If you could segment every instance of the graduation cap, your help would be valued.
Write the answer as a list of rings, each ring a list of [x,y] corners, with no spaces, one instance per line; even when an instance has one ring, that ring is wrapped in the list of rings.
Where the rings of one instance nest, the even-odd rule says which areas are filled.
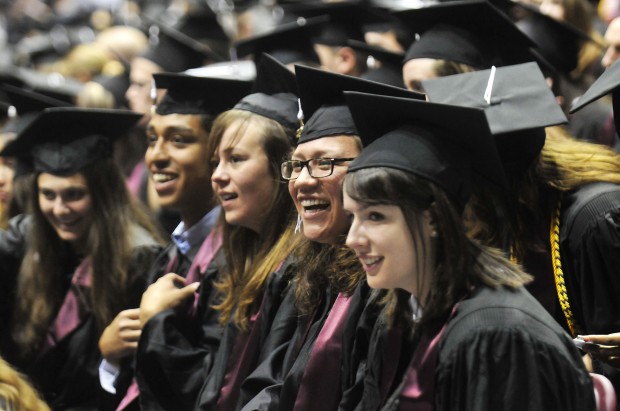
[[[236,42],[234,46],[238,57],[243,57],[252,54],[257,64],[262,53],[267,53],[279,61],[283,64],[300,63],[311,63],[320,64],[319,58],[315,51],[311,38],[318,32],[319,28],[328,21],[328,17],[317,17],[308,19],[300,18],[293,22],[283,24],[268,32]]]
[[[332,46],[345,46],[348,39],[364,40],[364,26],[379,22],[384,23],[386,20],[393,19],[385,14],[364,5],[360,2],[342,1],[344,2],[311,2],[294,4],[282,6],[288,12],[303,17],[307,18],[319,16],[329,16],[329,23],[322,26],[320,30],[313,39],[314,43]]]
[[[155,73],[153,77],[157,88],[166,89],[166,93],[156,108],[156,113],[162,115],[175,114],[205,114],[216,115],[233,107],[239,100],[250,92],[252,85],[252,81],[221,78],[199,77],[176,73]]]
[[[15,81],[8,81],[8,83],[42,94],[54,99],[63,101],[69,105],[74,105],[76,97],[83,87],[84,83],[72,78],[63,76],[58,73],[46,73],[35,70],[22,67],[14,67],[8,75],[14,77]]]
[[[583,43],[589,41],[593,41],[591,37],[577,28],[565,22],[557,20],[547,15],[540,12],[536,7],[520,3],[513,3],[529,13],[529,16],[523,18],[516,22],[516,26],[535,43],[534,55],[537,57],[537,61],[545,67],[550,66],[553,70],[561,73],[568,74],[577,67],[580,49]]]
[[[204,65],[205,60],[221,61],[226,60],[215,53],[206,45],[190,37],[179,30],[156,20],[145,16],[145,19],[151,24],[148,30],[150,44],[147,50],[139,56],[151,61],[161,67],[165,72],[179,72]]]
[[[421,37],[411,45],[405,55],[405,61],[420,58],[427,58],[451,61],[468,65],[478,69],[489,68],[493,65],[497,66],[520,63],[533,60],[529,50],[534,45],[530,39],[518,29],[510,19],[487,1],[474,0],[470,1],[452,1],[415,9],[396,12],[395,15],[401,19]]]
[[[228,36],[217,19],[217,16],[208,6],[186,13],[178,23],[178,25],[183,33],[192,38],[200,41],[211,40],[226,42],[230,40]]]
[[[616,131],[620,130],[620,65],[617,60],[614,64],[605,70],[601,75],[590,87],[587,91],[572,104],[570,111],[571,114],[577,112],[587,105],[610,93],[612,94],[612,102],[614,117],[614,122]]]
[[[85,109],[62,107],[45,109],[18,135],[16,139],[9,142],[0,153],[1,156],[18,157],[31,157],[35,171],[48,173],[56,175],[72,175],[92,163],[112,155],[113,141],[132,128],[141,117],[139,113],[123,110]]]
[[[346,104],[343,92],[346,90],[424,100],[423,94],[392,86],[372,81],[326,71],[310,67],[295,65],[296,74],[302,111],[306,121],[297,144],[324,137],[340,135],[358,135],[357,130]]]
[[[545,127],[566,123],[567,119],[554,96],[537,64],[532,62],[523,64],[426,80],[422,82],[428,98],[432,102],[484,109],[491,133],[494,135],[500,156],[504,164],[527,165],[540,153],[545,141]]]
[[[377,46],[372,45],[356,40],[348,40],[347,44],[356,51],[367,56],[367,59],[372,59],[380,62],[380,67],[376,68],[367,63],[368,69],[359,77],[369,80],[400,87],[404,87],[402,72],[402,62],[404,57],[404,53],[390,50]]]
[[[252,90],[252,94],[242,98],[233,108],[248,111],[261,115],[274,120],[291,130],[297,130],[299,123],[298,116],[298,107],[297,86],[295,75],[285,66],[269,55],[263,53],[259,63],[257,76]]]
[[[39,113],[45,109],[53,107],[66,107],[71,105],[65,101],[56,99],[52,97],[33,91],[14,86],[10,84],[3,84],[0,88],[8,98],[11,106],[15,112],[15,116],[2,128],[2,132],[20,133]]]
[[[372,141],[350,165],[348,169],[349,173],[372,167],[388,167],[411,173],[433,182],[443,188],[456,202],[462,209],[470,196],[472,184],[472,170],[498,188],[502,189],[506,187],[505,177],[484,113],[481,109],[454,106],[388,96],[383,96],[354,92],[345,92],[346,99],[362,139]]]

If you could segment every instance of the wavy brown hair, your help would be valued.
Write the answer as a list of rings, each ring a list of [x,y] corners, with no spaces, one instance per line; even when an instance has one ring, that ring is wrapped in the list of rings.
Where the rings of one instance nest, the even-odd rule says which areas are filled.
[[[101,331],[113,320],[116,314],[130,303],[129,285],[132,280],[128,271],[133,248],[131,239],[137,226],[144,228],[155,239],[160,240],[158,232],[145,213],[130,197],[121,171],[110,157],[91,164],[79,172],[85,177],[92,202],[93,220],[86,238],[85,255],[91,258],[92,274],[92,285],[88,294],[90,308]],[[16,308],[14,319],[13,337],[25,360],[38,350],[49,327],[65,296],[67,280],[66,261],[72,254],[70,245],[60,239],[41,211],[38,200],[38,178],[33,181],[31,205],[33,220],[28,238],[28,250],[22,262],[19,275]]]
[[[286,185],[280,178],[280,163],[291,154],[294,133],[274,120],[245,110],[234,109],[223,113],[214,122],[207,151],[209,158],[213,158],[221,142],[224,132],[234,124],[240,124],[235,139],[240,139],[249,127],[260,131],[260,142],[269,162],[269,168],[274,187],[273,195],[269,204],[255,205],[265,209],[265,220],[263,232],[257,233],[249,228],[227,224],[223,212],[220,219],[223,229],[223,248],[226,256],[227,268],[215,285],[222,301],[213,308],[220,310],[220,323],[225,324],[232,320],[240,329],[247,329],[251,316],[258,308],[267,279],[296,246],[297,242],[294,234],[294,207]],[[213,173],[215,164],[210,162],[210,172]]]
[[[432,239],[422,236],[420,215],[429,210],[435,223],[438,236],[435,245],[435,260],[432,264],[434,269],[426,295],[416,296],[423,305],[423,313],[418,322],[418,327],[446,316],[459,299],[466,295],[471,289],[482,284],[495,288],[501,286],[516,288],[532,279],[504,257],[499,250],[481,245],[467,236],[460,211],[446,193],[434,183],[407,172],[389,168],[367,168],[348,174],[345,179],[344,190],[353,199],[366,205],[394,205],[401,209],[414,241],[417,267],[423,267],[429,258]],[[400,320],[402,315],[409,315],[411,310],[401,308],[408,303],[405,292],[394,290],[387,296],[384,314],[388,316],[390,325]],[[417,277],[418,284],[424,284],[422,268],[410,274]]]
[[[487,191],[480,191],[471,202],[469,225],[471,235],[485,243],[507,250],[511,248],[512,254],[520,261],[528,251],[541,251],[546,249],[546,237],[541,237],[541,227],[545,227],[545,233],[551,213],[556,206],[560,193],[573,191],[586,184],[598,182],[607,182],[620,184],[620,155],[607,146],[578,140],[569,134],[563,126],[546,128],[546,140],[541,152],[532,164],[523,172],[507,171],[510,199],[501,206],[506,212],[504,221],[493,220],[489,218],[493,214],[488,210],[490,206],[506,201]]]

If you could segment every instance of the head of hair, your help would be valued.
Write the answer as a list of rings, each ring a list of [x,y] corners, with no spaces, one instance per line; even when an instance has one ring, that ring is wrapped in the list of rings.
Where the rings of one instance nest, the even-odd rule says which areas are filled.
[[[4,359],[0,358],[0,398],[5,402],[6,410],[41,411],[47,411],[50,409],[27,379],[27,377],[23,375],[10,366]]]
[[[457,62],[439,59],[434,62],[433,66],[435,73],[437,77],[443,77],[458,74],[472,72],[477,71],[477,69],[473,67],[466,64]]]
[[[264,228],[260,234],[248,228],[226,223],[222,213],[221,220],[223,231],[223,245],[227,262],[226,272],[216,286],[223,300],[216,307],[220,312],[220,322],[226,323],[232,320],[239,327],[243,329],[248,326],[250,317],[256,309],[263,291],[267,278],[293,249],[293,232],[295,228],[291,226],[294,208],[286,184],[280,179],[280,163],[291,154],[293,132],[274,120],[245,110],[232,109],[221,114],[213,123],[207,152],[210,159],[215,156],[225,131],[233,126],[238,126],[234,140],[238,141],[248,129],[259,130],[260,143],[267,157],[270,174],[274,189],[270,204],[258,205],[264,207]],[[214,171],[210,163],[210,173]]]
[[[457,301],[478,285],[518,287],[528,280],[528,276],[504,258],[499,251],[480,245],[467,236],[459,209],[445,192],[434,183],[410,173],[390,168],[368,168],[351,173],[345,178],[344,189],[349,197],[364,204],[394,205],[400,208],[413,239],[416,264],[421,268],[434,254],[433,273],[425,273],[420,269],[410,275],[431,275],[429,290],[423,290],[424,295],[417,296],[423,305],[423,314],[418,324],[422,326],[427,323],[442,318],[448,314]],[[394,291],[389,298],[386,314],[395,319],[404,312],[398,308],[405,302],[402,291]],[[422,235],[421,216],[426,210],[430,211],[437,233],[437,239],[426,238]],[[435,241],[435,253],[430,252],[432,246],[431,241]],[[425,278],[417,278],[417,284],[424,283]]]
[[[104,158],[89,165],[80,172],[85,178],[92,201],[92,222],[86,237],[85,257],[89,257],[93,280],[88,294],[92,311],[100,331],[110,323],[121,307],[125,307],[129,304],[128,286],[131,280],[127,272],[132,254],[132,234],[136,226],[144,227],[154,238],[159,239],[159,235],[145,213],[131,200],[121,171],[111,158]],[[33,220],[28,238],[29,246],[20,269],[13,336],[16,342],[22,349],[22,353],[26,358],[37,350],[66,293],[66,261],[72,254],[69,244],[60,239],[40,209],[38,193],[38,177],[33,179],[31,206]]]

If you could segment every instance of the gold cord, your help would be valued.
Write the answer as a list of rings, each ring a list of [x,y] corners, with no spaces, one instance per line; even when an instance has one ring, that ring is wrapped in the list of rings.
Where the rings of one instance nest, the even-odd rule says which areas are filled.
[[[554,273],[555,283],[559,301],[564,315],[571,333],[575,337],[581,333],[581,329],[576,323],[571,310],[562,268],[560,252],[560,214],[562,197],[560,196],[556,210],[553,212],[550,227],[550,240],[552,263]]]

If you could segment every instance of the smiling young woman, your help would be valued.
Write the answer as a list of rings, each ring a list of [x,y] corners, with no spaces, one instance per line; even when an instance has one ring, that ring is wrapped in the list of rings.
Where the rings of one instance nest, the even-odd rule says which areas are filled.
[[[67,109],[47,109],[40,115],[4,149],[3,154],[20,156],[25,152],[32,153],[35,175],[31,208],[32,220],[19,275],[12,334],[15,351],[11,358],[32,379],[52,408],[69,405],[89,409],[97,408],[99,385],[97,370],[101,357],[97,342],[102,331],[120,310],[136,306],[145,283],[148,268],[160,250],[156,230],[130,199],[122,173],[111,158],[112,140],[131,128],[139,118],[135,113],[111,110]]]

